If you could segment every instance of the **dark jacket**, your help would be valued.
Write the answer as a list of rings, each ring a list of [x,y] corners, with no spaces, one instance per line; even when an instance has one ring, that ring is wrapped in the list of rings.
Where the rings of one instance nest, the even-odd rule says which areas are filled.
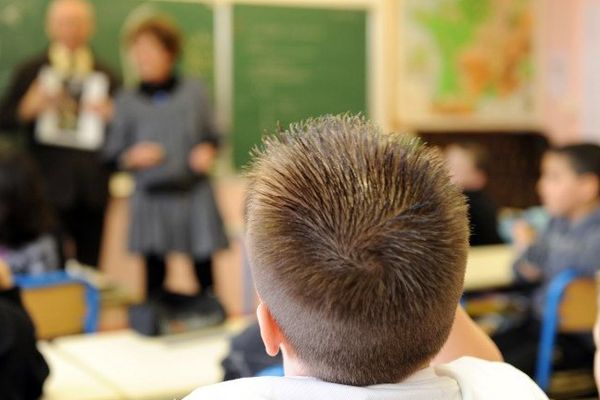
[[[30,400],[37,399],[41,396],[44,382],[49,374],[49,368],[36,346],[35,330],[31,320],[22,304],[19,289],[15,287],[8,290],[0,291],[0,398],[7,400]]]
[[[497,221],[497,210],[495,205],[485,192],[481,191],[466,191],[465,195],[467,198],[469,209],[469,216],[471,232],[470,241],[471,246],[498,244],[502,242],[498,234]]]
[[[23,124],[18,120],[18,107],[21,100],[38,75],[42,67],[49,64],[48,54],[45,52],[20,65],[15,71],[0,104],[0,130],[7,131],[17,131],[21,134],[26,135],[26,145],[38,163],[42,172],[49,201],[59,210],[71,207],[77,202],[91,208],[103,208],[107,197],[108,171],[97,152],[93,152],[54,146],[48,146],[37,143],[34,136],[35,128],[35,123]],[[100,63],[95,63],[94,70],[105,73],[109,78],[112,92],[118,85],[118,81],[113,73]]]

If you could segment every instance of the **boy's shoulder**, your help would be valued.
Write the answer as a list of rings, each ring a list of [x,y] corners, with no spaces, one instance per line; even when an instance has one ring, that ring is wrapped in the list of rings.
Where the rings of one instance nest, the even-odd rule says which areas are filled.
[[[511,400],[526,399],[547,399],[546,394],[524,373],[509,364],[501,362],[493,362],[470,357],[464,357],[450,363],[436,366],[435,371],[438,376],[445,376],[454,379],[460,387],[464,398],[481,399],[492,399],[511,398]]]
[[[289,377],[266,377],[241,379],[204,387],[197,390],[183,400],[243,399],[280,400],[314,400],[326,398],[330,400],[353,400],[374,399],[379,400],[430,399],[459,400],[463,399],[482,400],[503,400],[509,398],[513,400],[547,400],[547,396],[535,384],[529,377],[508,364],[481,360],[469,357],[465,357],[451,363],[441,365],[421,371],[401,383],[361,387],[355,387],[324,382],[313,378]]]

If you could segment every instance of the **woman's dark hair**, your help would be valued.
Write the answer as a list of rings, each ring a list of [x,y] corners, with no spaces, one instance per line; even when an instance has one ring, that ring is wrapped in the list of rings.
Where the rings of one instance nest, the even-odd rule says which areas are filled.
[[[17,248],[37,238],[51,229],[53,221],[48,206],[44,197],[41,179],[38,169],[30,157],[23,153],[14,149],[0,146],[0,244],[8,247]]]
[[[125,42],[127,46],[131,46],[136,39],[145,34],[149,34],[155,37],[160,42],[167,52],[171,54],[174,59],[178,58],[182,50],[182,36],[180,30],[170,19],[165,16],[155,16],[144,20],[133,27],[125,36]]]

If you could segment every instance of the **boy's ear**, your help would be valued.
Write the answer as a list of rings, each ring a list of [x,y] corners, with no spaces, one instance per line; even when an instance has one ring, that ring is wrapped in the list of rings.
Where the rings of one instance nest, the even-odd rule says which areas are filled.
[[[257,317],[260,329],[261,337],[265,346],[266,353],[273,357],[279,353],[280,347],[284,340],[284,337],[279,326],[273,317],[270,311],[265,303],[261,302],[260,303],[257,308]]]

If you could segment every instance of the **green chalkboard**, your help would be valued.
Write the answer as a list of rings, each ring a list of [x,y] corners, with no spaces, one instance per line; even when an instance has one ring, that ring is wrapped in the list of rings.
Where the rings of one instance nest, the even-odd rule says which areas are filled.
[[[152,0],[90,0],[95,8],[97,24],[96,31],[91,44],[97,55],[118,74],[122,74],[126,64],[123,55],[121,40],[124,24],[134,15],[157,12],[164,13],[176,21],[185,35],[184,52],[180,67],[186,75],[203,78],[212,89],[214,79],[213,66],[213,7],[200,3]],[[47,45],[44,28],[45,14],[49,0],[0,0],[0,92],[3,92],[14,67],[21,62],[42,51]]]
[[[168,1],[118,0],[92,0],[95,6],[98,23],[98,29],[97,33],[92,41],[92,45],[99,55],[116,70],[124,71],[127,79],[126,54],[123,54],[122,41],[123,28],[126,24],[146,15],[160,13],[168,16],[174,20],[182,30],[185,39],[183,55],[180,68],[185,75],[201,78],[212,88],[214,79],[213,64],[214,53],[213,42],[213,14],[212,7],[198,3]]]
[[[3,93],[15,66],[43,50],[47,44],[45,37],[44,17],[47,0],[0,0],[0,93]]]
[[[266,6],[239,5],[234,7],[233,24],[234,29],[233,56],[234,79],[233,86],[233,133],[232,138],[234,162],[237,168],[244,166],[249,160],[249,152],[260,140],[265,131],[274,131],[278,122],[284,126],[292,122],[326,113],[357,112],[366,112],[367,81],[366,62],[366,11]]]

